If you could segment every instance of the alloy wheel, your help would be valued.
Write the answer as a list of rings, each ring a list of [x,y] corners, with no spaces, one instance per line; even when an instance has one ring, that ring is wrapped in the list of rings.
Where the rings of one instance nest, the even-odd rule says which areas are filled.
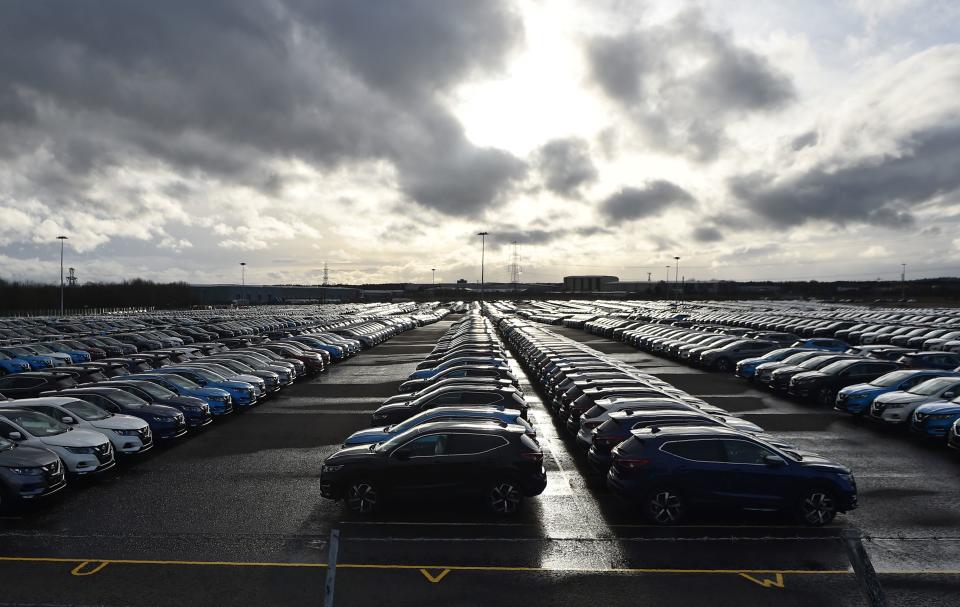
[[[730,370],[730,361],[722,357],[717,363],[716,367],[718,371],[722,372],[726,372]]]
[[[827,492],[817,490],[806,495],[801,502],[801,515],[803,519],[807,524],[817,526],[826,524],[832,521],[836,514],[836,506],[833,497]]]
[[[655,523],[662,524],[674,523],[680,521],[683,516],[683,507],[682,500],[679,495],[671,490],[662,489],[654,492],[651,496],[648,504],[651,517]]]
[[[496,514],[511,514],[517,511],[520,505],[523,496],[514,484],[507,482],[501,482],[493,485],[489,493],[489,506]]]
[[[359,482],[350,486],[347,493],[347,505],[353,511],[364,514],[372,512],[376,508],[378,497],[376,490],[371,484],[364,482]]]

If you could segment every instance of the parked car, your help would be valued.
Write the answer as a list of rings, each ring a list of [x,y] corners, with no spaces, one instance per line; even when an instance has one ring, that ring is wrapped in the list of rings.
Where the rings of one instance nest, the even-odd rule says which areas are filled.
[[[372,448],[362,445],[342,449],[324,460],[320,479],[321,494],[328,499],[344,499],[348,508],[356,513],[367,514],[382,506],[385,501],[404,497],[427,498],[446,497],[463,493],[480,495],[489,509],[497,514],[508,515],[517,512],[524,498],[540,494],[547,487],[542,450],[522,426],[476,421],[472,422],[436,422],[420,425]]]
[[[422,411],[443,406],[478,406],[497,407],[520,410],[522,415],[526,418],[528,406],[517,390],[511,387],[500,388],[491,386],[453,387],[432,393],[411,401],[382,405],[371,414],[371,426],[381,426],[399,423]]]
[[[838,393],[834,408],[839,411],[858,415],[868,411],[874,400],[884,394],[908,390],[930,379],[952,374],[951,372],[932,370],[904,370],[893,371],[866,383],[855,384],[842,388]]]
[[[0,392],[13,399],[24,398],[30,398],[38,396],[44,391],[74,387],[76,383],[73,374],[54,371],[31,371],[8,376],[0,377]]]
[[[817,350],[793,347],[777,348],[760,356],[741,359],[735,366],[735,375],[748,380],[753,381],[758,366],[765,363],[780,362],[795,354],[805,352],[813,352]]]
[[[83,429],[76,429],[46,415],[28,410],[4,406],[0,408],[0,436],[23,446],[47,449],[56,454],[65,465],[68,473],[84,476],[99,473],[115,467],[114,452],[110,442],[102,433]]]
[[[814,399],[820,404],[826,406],[833,406],[836,402],[839,391],[846,386],[871,382],[882,376],[900,368],[899,364],[894,362],[854,358],[835,362],[819,369],[796,374],[790,379],[788,394],[797,398]]]
[[[654,524],[669,524],[682,522],[691,511],[699,508],[713,510],[779,510],[794,513],[801,522],[810,525],[823,525],[832,521],[837,513],[849,511],[857,507],[857,491],[853,475],[848,468],[814,454],[793,452],[778,448],[751,435],[724,427],[679,427],[648,428],[632,431],[632,437],[619,445],[612,452],[612,464],[607,476],[607,484],[615,492],[636,503]]]
[[[536,432],[532,425],[523,417],[521,411],[514,409],[506,409],[499,407],[439,407],[425,410],[399,423],[381,427],[375,427],[358,431],[349,436],[343,443],[342,447],[382,442],[422,424],[438,421],[455,421],[488,420],[497,421],[503,423],[523,426],[532,438],[536,438]]]
[[[906,354],[899,359],[899,362],[908,368],[923,369],[935,369],[952,370],[960,367],[960,354],[949,352],[917,352],[915,353]]]
[[[707,350],[700,353],[697,361],[701,366],[721,372],[728,372],[733,370],[736,364],[742,360],[760,356],[776,349],[781,345],[774,341],[753,339],[746,339],[731,343],[721,347]]]
[[[141,454],[153,448],[153,438],[148,424],[140,418],[128,415],[111,413],[79,398],[53,396],[22,400],[11,406],[41,413],[70,426],[74,428],[99,432],[108,438],[112,444],[115,453],[125,455]]]
[[[947,437],[951,429],[960,418],[960,396],[953,399],[938,401],[923,404],[916,408],[911,418],[910,428],[911,432],[924,437],[942,440]]]
[[[16,441],[0,436],[0,513],[12,505],[54,494],[66,487],[66,481],[64,468],[59,457],[49,449],[21,444]]]
[[[0,348],[0,353],[14,359],[23,361],[27,363],[31,370],[40,370],[52,367],[61,366],[65,363],[50,356],[39,354],[22,346],[7,346]]]
[[[945,376],[928,380],[907,390],[888,393],[877,397],[871,405],[870,410],[870,417],[888,424],[905,426],[910,423],[913,413],[918,407],[927,403],[952,400],[960,395],[960,378],[956,373]]]
[[[158,374],[145,373],[128,376],[130,380],[145,381],[154,383],[180,396],[197,398],[205,402],[210,408],[210,412],[215,416],[226,415],[233,412],[232,398],[229,392],[219,388],[203,387],[182,376],[176,374],[156,373]]]
[[[171,440],[184,436],[187,431],[185,416],[178,410],[169,406],[151,404],[119,388],[103,387],[80,387],[53,393],[46,393],[41,396],[71,396],[88,402],[111,413],[131,415],[147,422],[155,439]]]
[[[151,404],[168,406],[178,410],[184,415],[188,428],[199,429],[212,423],[213,417],[210,407],[203,399],[189,396],[180,396],[155,382],[125,378],[100,383],[99,387],[114,387],[125,391]]]

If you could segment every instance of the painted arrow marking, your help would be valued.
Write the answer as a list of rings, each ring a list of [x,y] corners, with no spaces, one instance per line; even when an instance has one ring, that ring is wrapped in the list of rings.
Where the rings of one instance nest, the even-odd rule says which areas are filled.
[[[438,583],[444,579],[449,573],[451,569],[443,569],[436,575],[432,575],[428,569],[422,568],[419,570],[428,581],[432,583]]]
[[[784,589],[784,579],[782,573],[774,573],[774,579],[762,578],[756,578],[746,573],[739,573],[740,576],[748,580],[765,588],[775,587],[780,589]]]

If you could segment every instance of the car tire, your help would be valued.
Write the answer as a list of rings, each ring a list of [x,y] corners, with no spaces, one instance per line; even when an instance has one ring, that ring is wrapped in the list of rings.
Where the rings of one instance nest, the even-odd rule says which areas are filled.
[[[654,490],[649,493],[644,503],[645,514],[652,523],[660,525],[676,524],[682,521],[686,515],[686,505],[681,495],[675,488],[663,487]]]
[[[720,358],[716,363],[715,367],[718,372],[730,372],[732,368],[732,365],[730,360],[726,358]]]
[[[485,502],[488,509],[495,514],[503,516],[509,516],[514,514],[520,509],[523,499],[523,494],[517,483],[512,480],[506,479],[501,479],[490,484],[485,494]]]
[[[800,522],[809,526],[822,526],[831,523],[837,514],[836,501],[833,493],[829,490],[821,488],[814,488],[805,492],[797,505],[797,517]]]
[[[344,499],[348,509],[358,514],[371,514],[377,510],[380,505],[381,496],[376,486],[371,482],[364,480],[358,480],[350,483],[347,488],[345,494]]]

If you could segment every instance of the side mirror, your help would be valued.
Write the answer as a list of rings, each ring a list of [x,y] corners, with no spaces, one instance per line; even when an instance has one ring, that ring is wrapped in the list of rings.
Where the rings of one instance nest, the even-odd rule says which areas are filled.
[[[394,452],[394,456],[397,460],[401,461],[405,461],[409,460],[411,456],[411,451],[404,449],[400,449]]]
[[[66,424],[75,424],[76,422],[74,418],[70,416],[63,416],[61,419],[62,422]]]
[[[786,462],[780,457],[775,455],[768,455],[764,457],[764,462],[767,466],[772,467],[779,467],[785,465]]]
[[[18,441],[23,440],[23,435],[18,431],[13,431],[8,433],[7,437],[11,440],[13,440]]]
[[[948,400],[953,399],[956,395],[954,391],[948,391],[943,394],[943,399]]]

